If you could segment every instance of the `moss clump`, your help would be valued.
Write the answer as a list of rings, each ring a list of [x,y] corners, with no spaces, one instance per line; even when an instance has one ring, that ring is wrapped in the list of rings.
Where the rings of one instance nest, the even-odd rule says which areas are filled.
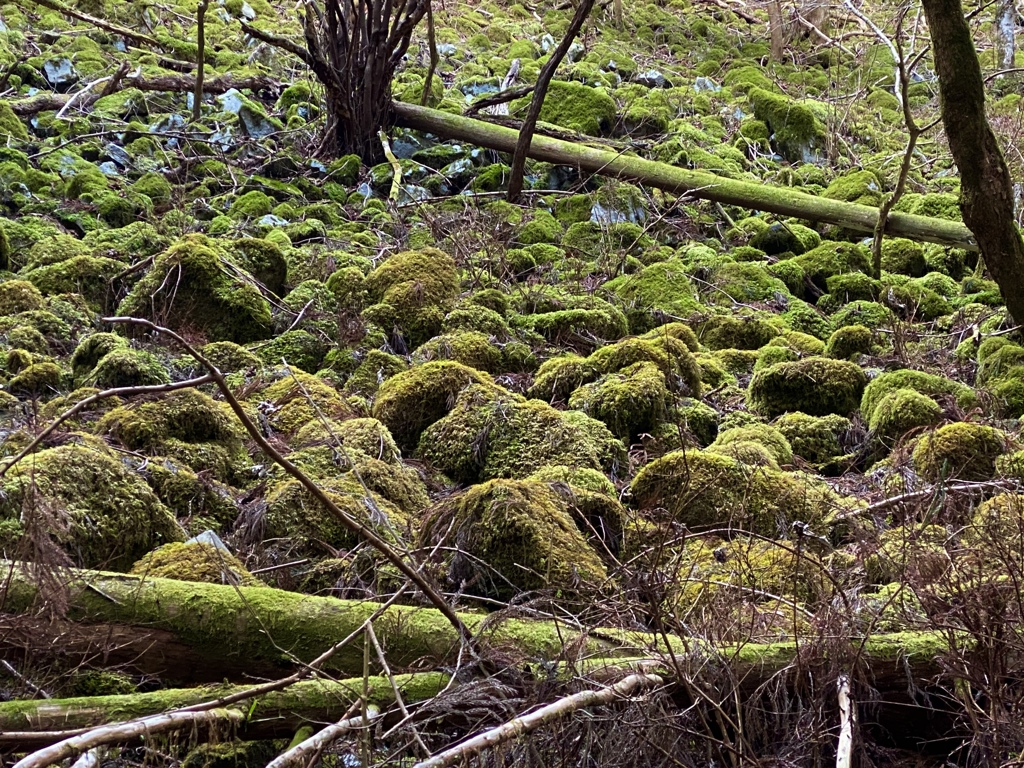
[[[156,356],[148,351],[125,348],[116,348],[105,354],[87,376],[87,381],[103,388],[126,387],[170,383],[169,371]]]
[[[41,451],[26,458],[6,474],[0,485],[0,520],[9,524],[2,526],[5,550],[17,552],[17,540],[25,531],[26,519],[45,531],[78,566],[117,569],[126,568],[159,543],[182,540],[182,534],[174,518],[141,478],[110,452],[91,443],[69,444]]]
[[[454,405],[458,394],[470,384],[479,384],[493,387],[489,378],[480,372],[454,361],[436,361],[422,364],[397,374],[383,383],[378,391],[372,415],[386,425],[403,451],[410,452],[417,446],[422,431],[447,414]],[[500,388],[494,387],[495,391],[501,392]]]
[[[834,414],[818,417],[799,412],[790,412],[778,418],[774,425],[789,442],[795,455],[814,465],[825,468],[844,453],[840,437],[852,427],[850,420]]]
[[[922,437],[913,453],[913,462],[916,471],[927,480],[934,482],[950,478],[974,481],[989,481],[996,473],[995,461],[1007,450],[1008,440],[1004,433],[992,427],[966,422],[959,422],[945,425]]]
[[[493,480],[474,487],[462,494],[444,500],[429,511],[420,536],[420,546],[428,549],[449,534],[459,543],[456,552],[447,558],[444,565],[448,582],[477,594],[504,600],[528,590],[553,589],[563,593],[576,594],[593,590],[606,576],[605,566],[576,524],[566,499],[547,483],[535,481]]]
[[[865,569],[868,579],[875,584],[912,581],[916,586],[933,583],[950,567],[952,561],[946,547],[951,539],[944,526],[911,524],[884,531],[879,539],[877,549],[865,559]]]
[[[859,170],[838,177],[831,182],[822,194],[822,196],[830,199],[876,207],[881,203],[882,195],[882,187],[876,174],[868,170]]]
[[[640,433],[653,431],[666,417],[668,394],[665,376],[654,363],[640,362],[626,368],[619,373],[605,375],[596,382],[582,386],[573,393],[568,401],[570,407],[581,411],[605,423],[614,434],[625,440],[635,439]]]
[[[259,360],[268,366],[283,365],[293,366],[307,372],[316,372],[321,366],[328,351],[328,346],[320,337],[305,330],[298,329],[287,331],[277,336],[268,342],[263,342],[253,346],[252,350]]]
[[[226,257],[216,250],[212,242],[201,236],[193,235],[180,240],[158,256],[144,278],[137,284],[119,306],[118,314],[146,317],[155,322],[196,331],[213,341],[225,340],[243,343],[269,337],[271,329],[270,307],[249,276],[237,266],[229,270],[225,263]]]
[[[829,357],[839,359],[849,359],[855,355],[870,354],[874,347],[874,334],[869,328],[859,325],[853,325],[838,329],[831,335],[826,345],[825,354]]]
[[[413,364],[437,360],[453,360],[478,370],[494,373],[499,373],[503,362],[502,351],[491,342],[487,335],[478,332],[469,331],[460,333],[447,334],[436,337],[417,348],[412,355]]]
[[[978,385],[986,385],[1007,377],[1014,369],[1024,365],[1024,347],[1011,343],[999,346],[995,351],[990,347],[985,350],[984,359],[979,356],[980,365],[977,378]]]
[[[583,133],[596,136],[609,133],[616,121],[617,114],[615,102],[607,92],[599,88],[592,88],[582,83],[552,80],[540,114],[540,120]],[[523,116],[530,103],[530,97],[514,100],[510,106],[513,115]]]
[[[790,98],[763,88],[751,88],[747,93],[747,97],[752,104],[755,117],[765,123],[772,133],[772,140],[779,152],[790,162],[814,162],[819,159],[822,149],[825,145],[825,130],[808,106]]]
[[[664,374],[666,384],[671,391],[699,395],[701,383],[700,368],[686,343],[675,336],[666,328],[665,332],[654,331],[641,338],[629,338],[597,350],[587,359],[587,363],[593,372],[607,374],[619,371],[640,362],[652,362]]]
[[[345,392],[371,398],[376,393],[383,382],[409,368],[408,363],[400,357],[378,350],[370,350],[352,373],[345,385]]]
[[[731,428],[720,433],[715,441],[709,446],[708,450],[720,452],[725,448],[738,443],[754,443],[764,447],[776,465],[787,465],[792,463],[794,454],[793,449],[785,435],[778,428],[765,424],[751,424],[751,425]]]
[[[327,381],[297,369],[283,368],[274,372],[278,378],[264,388],[253,393],[251,400],[267,404],[267,422],[272,429],[286,435],[294,435],[306,425],[324,418],[341,420],[357,415],[353,407]]]
[[[912,388],[902,388],[889,391],[877,404],[873,409],[868,424],[873,436],[884,446],[892,446],[910,431],[938,424],[942,418],[942,408],[930,397]]]
[[[779,363],[756,373],[751,381],[747,395],[748,407],[769,418],[791,411],[801,411],[817,417],[832,413],[846,415],[857,408],[868,379],[859,366],[849,362],[819,357],[810,357],[803,360]]]
[[[675,521],[695,529],[714,527],[736,528],[772,537],[787,535],[790,522],[796,520],[812,524],[843,505],[843,501],[830,490],[826,484],[802,474],[783,472],[765,466],[750,468],[731,457],[708,451],[687,450],[673,452],[651,462],[638,472],[631,486],[631,493],[637,505],[657,515],[659,510]]]
[[[882,247],[881,264],[883,270],[890,273],[918,277],[923,276],[927,270],[923,246],[911,240],[899,238],[888,238],[883,241]]]
[[[39,289],[29,281],[15,279],[0,283],[0,315],[8,316],[28,311],[45,309],[45,301]]]
[[[246,586],[259,585],[258,580],[253,577],[236,557],[229,552],[207,543],[199,542],[172,542],[159,547],[144,556],[131,567],[129,573],[145,577],[168,578],[177,580]]]
[[[199,533],[210,527],[223,532],[236,521],[239,511],[232,491],[229,487],[206,476],[198,475],[182,463],[166,458],[158,457],[144,466],[142,474],[146,481],[169,510],[192,532]]]
[[[557,401],[566,402],[576,389],[593,380],[597,374],[588,359],[575,354],[566,354],[546,360],[540,367],[528,392],[529,397],[549,401]]]
[[[201,353],[223,373],[230,373],[261,369],[262,363],[259,357],[243,347],[233,342],[221,341],[207,344],[201,348]]]
[[[470,483],[501,477],[523,478],[548,463],[615,472],[626,460],[624,447],[601,422],[575,411],[561,412],[538,400],[525,401],[491,387],[475,385],[462,392],[450,413],[424,429],[416,454],[459,482]]]
[[[77,293],[84,297],[93,307],[102,308],[107,302],[111,294],[110,286],[112,279],[124,269],[124,265],[112,259],[87,256],[80,256],[57,263],[38,267],[23,273],[25,278],[39,288],[43,294],[50,296],[66,293]]]
[[[757,317],[743,316],[714,315],[696,324],[697,335],[701,342],[712,350],[730,349],[753,350],[759,349],[781,333],[780,328],[768,320]]]
[[[884,305],[871,301],[858,301],[851,302],[834,313],[831,319],[836,329],[852,325],[861,325],[871,328],[883,328],[892,324],[892,312]],[[826,297],[822,296],[818,304]]]
[[[667,317],[688,318],[700,309],[686,266],[681,260],[674,259],[649,265],[632,275],[623,275],[605,283],[603,290],[617,299],[623,307],[628,319],[630,330],[635,333],[643,333],[664,322]]]
[[[806,277],[821,291],[826,291],[828,278],[847,273],[860,272],[867,275],[871,273],[871,265],[868,252],[857,244],[825,241],[819,246],[799,256],[794,257],[792,261],[803,269]]]
[[[81,340],[71,357],[72,370],[76,378],[84,376],[93,370],[98,362],[106,355],[115,350],[128,349],[128,342],[122,337],[112,333],[102,332],[92,334]]]
[[[861,402],[862,417],[870,424],[873,418],[875,409],[884,397],[895,390],[909,388],[927,396],[952,395],[960,407],[968,408],[977,403],[976,395],[969,387],[941,376],[907,369],[885,372],[873,380],[865,388]]]
[[[366,278],[365,288],[372,304],[363,315],[389,333],[397,333],[410,347],[422,344],[440,331],[445,316],[454,306],[459,290],[459,283],[454,261],[450,256],[434,248],[428,248],[418,251],[406,251],[391,256]]]
[[[237,219],[254,219],[270,214],[275,205],[274,199],[260,190],[253,190],[238,197],[231,205],[228,214]]]
[[[7,388],[10,393],[17,395],[25,395],[35,397],[54,395],[60,388],[63,380],[63,372],[55,362],[46,361],[31,364],[24,368],[8,382]]]

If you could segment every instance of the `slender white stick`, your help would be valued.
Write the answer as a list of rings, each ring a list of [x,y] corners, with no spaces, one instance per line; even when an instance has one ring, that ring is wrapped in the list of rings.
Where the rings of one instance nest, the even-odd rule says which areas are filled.
[[[658,675],[648,674],[634,674],[626,677],[608,688],[584,691],[562,698],[528,714],[521,715],[497,727],[484,732],[417,764],[413,768],[443,768],[454,765],[475,754],[515,738],[546,724],[571,714],[585,707],[610,703],[621,697],[629,696],[637,690],[664,685],[664,679]]]
[[[365,721],[362,713],[357,716],[345,719],[327,727],[284,752],[268,764],[266,768],[285,768],[290,765],[304,763],[307,757],[317,753],[348,732],[358,728],[367,726],[381,716],[378,708],[370,704],[367,708],[367,715]]]
[[[839,677],[837,682],[841,727],[837,749],[836,768],[850,768],[852,761],[854,728],[856,723],[856,712],[854,703],[850,696],[850,684],[849,677],[844,674]]]
[[[102,726],[64,740],[30,754],[14,764],[13,768],[46,768],[65,759],[107,744],[122,743],[152,734],[178,730],[189,726],[224,721],[238,725],[244,718],[243,713],[236,710],[217,709],[207,711],[166,713],[133,721]]]
[[[70,768],[99,768],[104,751],[102,748],[95,748],[83,753]]]
[[[100,78],[88,83],[81,89],[72,95],[56,114],[54,119],[62,119],[64,114],[74,102],[74,101],[97,85],[109,81],[113,79],[113,75]]]

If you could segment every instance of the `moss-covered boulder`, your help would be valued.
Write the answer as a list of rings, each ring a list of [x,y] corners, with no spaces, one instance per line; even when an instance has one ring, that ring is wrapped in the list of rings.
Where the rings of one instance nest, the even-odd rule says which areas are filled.
[[[667,416],[666,408],[669,395],[664,374],[652,362],[640,362],[624,369],[619,373],[608,374],[593,383],[582,386],[573,393],[569,400],[569,407],[582,411],[603,422],[619,437],[626,440],[636,438],[640,433],[653,431]]]
[[[448,254],[433,248],[428,248],[418,251],[406,251],[392,255],[367,276],[364,286],[371,303],[363,315],[387,333],[397,333],[410,348],[420,345],[440,332],[445,316],[454,306],[459,290],[459,283],[454,261]]]
[[[842,438],[851,428],[852,424],[849,419],[833,414],[825,416],[813,416],[799,412],[790,412],[779,417],[773,424],[789,442],[794,455],[824,470],[844,454]]]
[[[434,361],[419,365],[397,374],[383,383],[378,392],[373,408],[372,415],[386,425],[403,451],[410,453],[416,448],[423,430],[446,415],[454,406],[460,392],[471,384],[486,385],[501,393],[485,374],[453,361]]]
[[[156,545],[185,538],[174,518],[141,477],[112,452],[91,440],[81,443],[70,443],[30,455],[8,472],[0,484],[0,539],[5,552],[39,551],[47,539],[59,546],[76,566],[124,570]]]
[[[945,425],[923,436],[914,449],[913,460],[915,470],[927,480],[934,482],[946,479],[959,479],[973,481],[987,481],[992,479],[996,472],[996,459],[1008,450],[1010,442],[1005,433],[993,427],[967,422],[958,422]]]
[[[693,324],[700,342],[713,350],[731,349],[748,350],[757,350],[782,333],[778,325],[763,317],[744,315],[713,315]]]
[[[816,117],[812,109],[799,101],[764,88],[754,88],[747,91],[747,97],[752,104],[755,117],[765,123],[769,128],[773,144],[784,157],[791,162],[813,163],[819,160],[825,144],[825,132],[821,122]]]
[[[419,347],[412,354],[413,364],[437,360],[453,360],[478,370],[494,373],[500,373],[503,363],[502,350],[492,342],[487,335],[474,331],[464,331],[464,332],[445,334],[435,337]]]
[[[270,305],[257,288],[252,277],[239,266],[231,263],[225,254],[217,250],[212,241],[201,236],[194,235],[183,238],[155,258],[153,265],[120,304],[117,314],[138,316],[182,330],[201,334],[211,341],[227,340],[241,343],[268,338],[271,331]]]
[[[882,445],[889,447],[895,444],[905,435],[913,430],[936,425],[942,420],[942,409],[934,399],[912,388],[902,388],[889,391],[872,410],[868,425],[874,438]]]
[[[538,400],[525,401],[487,386],[474,385],[462,392],[450,413],[426,428],[419,441],[417,455],[458,482],[471,483],[494,478],[523,478],[542,467],[551,464],[598,470],[614,473],[625,465],[625,449],[604,424],[579,412],[561,412]]]
[[[89,335],[81,340],[71,356],[71,364],[73,372],[76,378],[81,378],[91,372],[102,358],[110,352],[121,349],[126,349],[130,346],[125,338],[112,333],[101,332]]]
[[[670,317],[687,318],[696,313],[700,308],[690,281],[686,264],[678,258],[646,266],[634,274],[622,275],[604,284],[603,289],[607,294],[615,297],[628,318],[630,330],[635,333],[643,333],[663,323]]]
[[[820,481],[799,473],[782,472],[769,467],[749,467],[732,457],[709,451],[686,450],[673,452],[651,462],[638,472],[630,487],[633,503],[655,515],[666,515],[672,520],[695,529],[723,527],[744,530],[772,537],[787,536],[791,522],[798,520],[812,525],[845,506],[846,502]]]
[[[951,396],[961,408],[969,408],[976,404],[977,398],[972,389],[963,384],[938,375],[909,369],[902,369],[883,373],[871,381],[864,390],[860,406],[863,418],[870,424],[874,416],[874,411],[885,397],[896,390],[908,388],[933,398],[942,395]]]
[[[579,82],[571,81],[551,80],[540,116],[540,120],[583,133],[596,136],[608,133],[615,125],[617,114],[615,101],[603,88],[594,88]],[[511,112],[516,115],[524,114],[530,103],[530,96],[513,101],[510,106]]]
[[[761,415],[771,418],[790,411],[801,411],[816,417],[830,414],[847,415],[857,408],[867,382],[867,377],[859,366],[849,362],[820,357],[810,357],[799,361],[778,363],[757,372],[751,380],[747,395],[747,405]]]
[[[858,244],[826,241],[819,246],[799,256],[794,257],[791,261],[802,268],[806,277],[822,292],[829,290],[827,284],[828,278],[849,273],[859,272],[869,276],[871,272],[870,256],[866,250]]]
[[[300,370],[288,368],[277,368],[263,387],[253,391],[249,401],[260,405],[266,415],[268,425],[275,431],[292,437],[308,424],[325,419],[341,420],[359,415],[354,408],[337,389],[325,380]]]
[[[258,580],[250,574],[241,562],[228,551],[200,541],[167,543],[146,554],[131,567],[129,573],[139,576],[242,586],[259,585]]]
[[[826,346],[825,353],[828,357],[839,359],[848,359],[856,355],[870,354],[874,347],[874,335],[870,328],[860,325],[852,325],[838,329],[830,336]]]
[[[429,549],[442,540],[451,542],[455,552],[444,559],[445,579],[452,585],[480,595],[506,600],[527,590],[552,589],[563,595],[592,592],[606,576],[605,566],[576,523],[567,499],[544,481],[491,480],[442,501],[429,511],[420,535],[420,546]]]
[[[793,449],[788,440],[780,430],[773,426],[757,423],[744,426],[731,428],[719,433],[716,440],[708,447],[708,451],[731,455],[742,459],[742,454],[731,454],[731,449],[739,444],[753,443],[764,448],[771,460],[773,465],[778,466],[791,464],[793,460]]]

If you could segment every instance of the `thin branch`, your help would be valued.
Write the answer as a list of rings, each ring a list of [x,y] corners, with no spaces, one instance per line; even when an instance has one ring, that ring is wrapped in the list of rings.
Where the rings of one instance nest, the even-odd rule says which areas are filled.
[[[118,35],[137,44],[142,44],[147,47],[163,50],[169,50],[168,46],[151,37],[71,8],[54,0],[31,0],[37,4],[55,11],[63,15]]]
[[[284,752],[268,764],[265,768],[285,768],[294,764],[302,765],[342,736],[358,728],[365,728],[381,717],[381,712],[376,706],[370,705],[366,707],[365,718],[363,712],[355,717],[350,717],[352,711],[361,704],[361,699],[356,702],[343,719],[327,727]]]
[[[585,707],[609,704],[620,698],[629,696],[639,690],[662,686],[666,683],[661,676],[650,674],[634,674],[626,677],[614,685],[601,689],[583,691],[560,699],[537,710],[517,717],[497,727],[484,732],[417,764],[413,768],[444,768],[458,764],[481,752],[511,740],[542,726],[568,716]]]

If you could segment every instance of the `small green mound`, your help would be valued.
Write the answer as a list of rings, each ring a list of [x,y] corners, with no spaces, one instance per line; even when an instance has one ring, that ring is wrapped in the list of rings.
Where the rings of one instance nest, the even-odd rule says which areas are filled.
[[[837,359],[849,359],[855,355],[870,354],[874,347],[874,335],[870,329],[861,325],[852,325],[838,329],[831,335],[826,345],[825,354],[829,357]]]
[[[840,437],[852,427],[850,420],[837,415],[813,416],[799,412],[791,412],[780,416],[773,425],[784,435],[789,442],[795,455],[814,465],[824,468],[844,454]]]
[[[923,436],[914,450],[913,459],[915,470],[928,481],[935,482],[947,479],[958,479],[972,481],[989,481],[996,475],[996,461],[1008,448],[1008,437],[997,428],[966,422],[958,422],[945,425]]]
[[[889,391],[873,409],[868,425],[874,437],[884,446],[891,446],[912,430],[936,425],[942,420],[942,408],[930,397],[910,388],[903,388]]]
[[[605,423],[614,434],[625,440],[633,439],[643,432],[651,432],[665,419],[668,391],[664,374],[652,362],[640,362],[626,368],[619,373],[607,374],[594,383],[584,385],[575,391],[569,399],[569,407],[579,410]]]
[[[535,481],[493,480],[475,486],[462,494],[445,499],[429,511],[420,535],[419,545],[427,550],[443,540],[457,541],[457,550],[444,559],[445,578],[453,587],[504,601],[527,590],[554,589],[564,595],[592,592],[606,577],[605,566],[576,523],[567,499],[547,483]]]
[[[501,350],[493,344],[487,335],[474,331],[438,335],[417,348],[412,355],[413,364],[427,362],[433,360],[453,360],[478,370],[499,374],[503,361]]]
[[[419,251],[407,251],[394,254],[368,275],[364,285],[372,305],[365,310],[364,316],[387,333],[396,333],[404,339],[407,346],[418,346],[439,333],[446,315],[454,306],[459,290],[459,281],[454,262],[448,254],[433,248],[426,248]]]
[[[592,88],[582,83],[556,80],[551,80],[540,115],[540,120],[593,136],[597,136],[609,133],[616,122],[617,112],[615,101],[604,89]],[[531,102],[530,96],[511,102],[510,109],[513,115],[523,115]]]
[[[754,411],[770,418],[792,411],[801,411],[813,416],[824,416],[830,414],[845,416],[857,408],[867,382],[867,377],[859,366],[849,362],[820,357],[811,357],[794,362],[782,362],[757,372],[752,379],[747,394],[747,404]]]
[[[231,553],[207,543],[199,542],[173,542],[161,546],[144,556],[131,567],[129,573],[145,577],[174,579],[178,580],[244,586],[250,586],[260,584]]]
[[[708,447],[708,451],[715,451],[737,443],[754,443],[764,447],[775,463],[779,465],[787,465],[792,463],[794,453],[793,449],[785,435],[778,428],[765,424],[752,424],[747,426],[731,428],[720,433],[715,441]]]
[[[930,397],[945,395],[952,395],[960,407],[969,408],[978,402],[973,391],[967,386],[938,375],[906,369],[885,372],[869,383],[864,391],[860,406],[863,418],[870,424],[873,418],[875,410],[884,397],[895,390],[908,388]]]

